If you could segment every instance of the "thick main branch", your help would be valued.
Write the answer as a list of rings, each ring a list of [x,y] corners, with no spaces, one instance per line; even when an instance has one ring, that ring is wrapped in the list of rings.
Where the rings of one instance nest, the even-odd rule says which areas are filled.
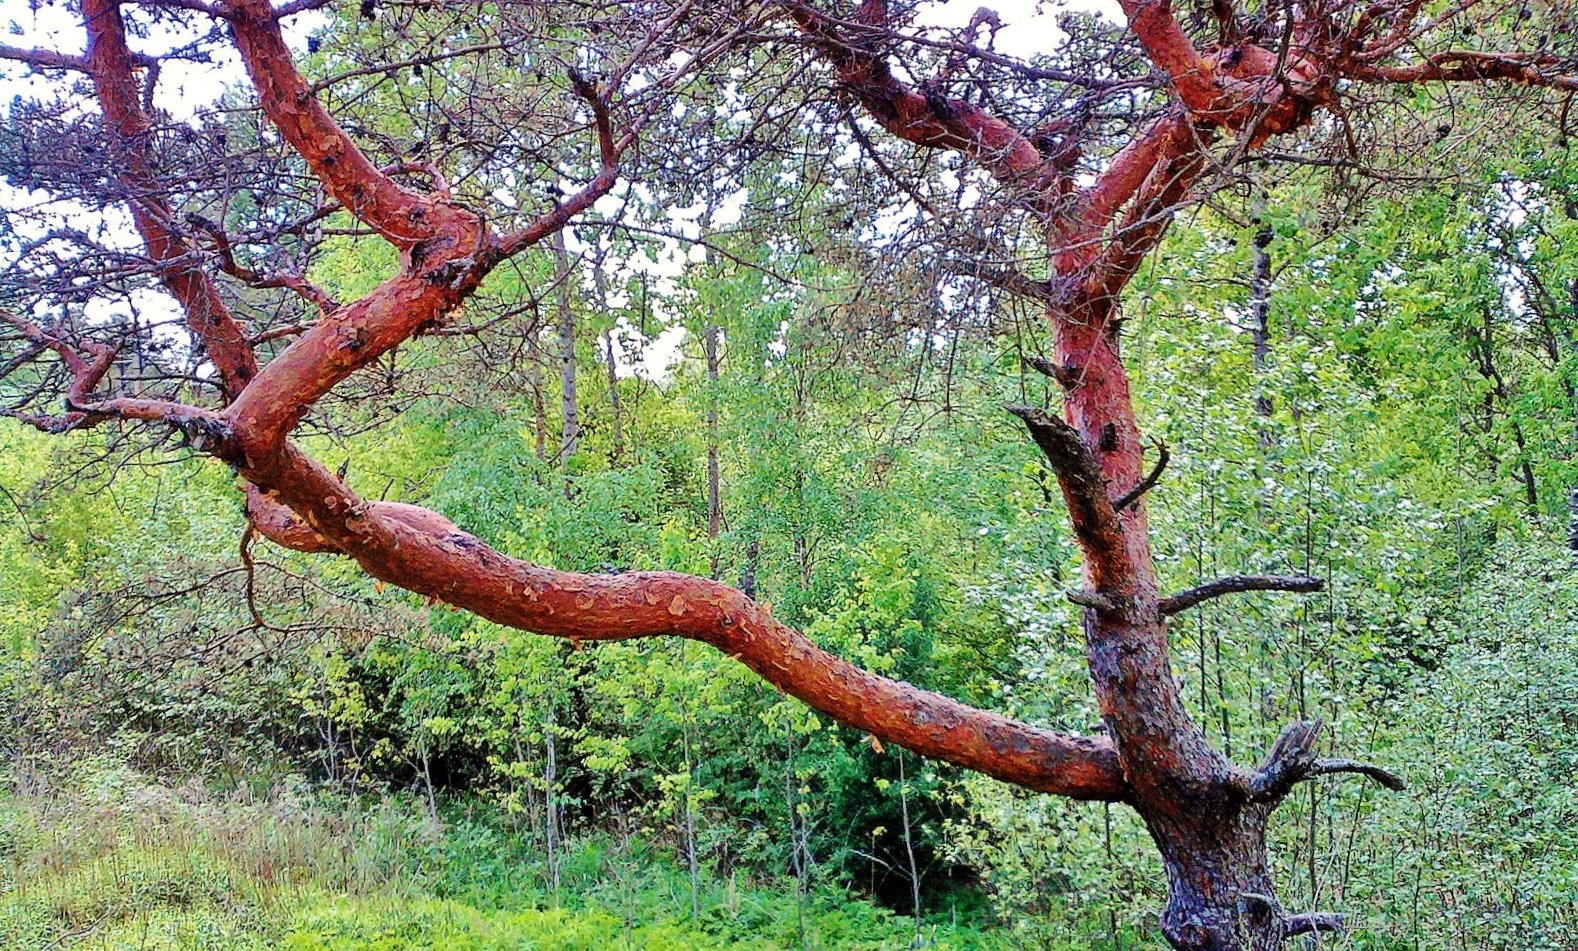
[[[265,498],[254,497],[252,519],[271,538],[293,547],[344,552],[376,578],[472,612],[496,623],[534,633],[584,640],[620,640],[657,636],[678,636],[707,643],[742,662],[773,685],[838,721],[925,755],[1031,789],[1083,799],[1123,801],[1128,790],[1111,744],[1103,738],[1080,738],[1044,731],[860,669],[830,654],[772,616],[770,608],[717,581],[671,572],[637,572],[613,575],[586,575],[549,569],[505,556],[432,512],[409,505],[363,502],[323,467],[288,444],[262,466],[242,468],[243,476],[272,489]],[[281,503],[295,516],[278,511]]]
[[[404,188],[383,172],[355,144],[321,104],[295,66],[275,14],[267,0],[232,0],[228,9],[237,47],[265,114],[295,150],[300,153],[331,196],[351,213],[407,253],[421,243],[439,236],[441,241],[481,231],[475,215],[459,206]]]

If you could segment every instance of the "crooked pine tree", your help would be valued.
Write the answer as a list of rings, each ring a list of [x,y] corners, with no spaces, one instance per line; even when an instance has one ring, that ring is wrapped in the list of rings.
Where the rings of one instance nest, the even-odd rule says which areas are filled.
[[[919,753],[1041,792],[1128,805],[1142,817],[1164,861],[1169,885],[1161,930],[1176,949],[1278,949],[1289,936],[1341,928],[1340,914],[1286,911],[1277,899],[1266,850],[1267,822],[1296,784],[1327,774],[1357,774],[1400,789],[1396,776],[1374,765],[1316,755],[1320,722],[1291,723],[1258,767],[1236,766],[1211,746],[1186,711],[1168,658],[1168,619],[1208,599],[1248,590],[1317,590],[1311,578],[1230,577],[1170,596],[1158,590],[1143,498],[1161,473],[1147,468],[1120,347],[1120,298],[1142,260],[1155,249],[1177,210],[1213,189],[1224,171],[1270,142],[1340,114],[1350,88],[1470,82],[1578,92],[1556,54],[1441,46],[1471,3],[1449,8],[1402,0],[1302,0],[1239,11],[1232,0],[1216,0],[1199,23],[1185,23],[1165,0],[1121,0],[1129,33],[1150,65],[1165,106],[1104,161],[1079,122],[1051,132],[1024,129],[937,81],[907,82],[888,63],[894,49],[911,40],[879,0],[842,12],[796,2],[729,5],[724,12],[687,2],[625,4],[608,28],[625,33],[627,55],[594,78],[570,73],[588,134],[589,179],[519,227],[495,230],[507,215],[457,199],[436,167],[417,161],[381,166],[371,160],[295,63],[280,22],[324,1],[212,0],[78,0],[85,52],[0,47],[0,55],[53,77],[86,78],[110,145],[102,174],[60,178],[99,202],[124,206],[143,242],[139,266],[179,305],[187,331],[213,366],[213,398],[177,401],[124,382],[108,393],[105,380],[130,339],[114,336],[125,325],[44,319],[51,295],[80,302],[83,285],[60,279],[72,258],[49,252],[51,241],[76,241],[67,225],[23,249],[35,264],[6,272],[16,346],[0,375],[33,372],[39,385],[8,413],[48,432],[68,434],[109,422],[179,430],[194,449],[228,463],[246,486],[249,528],[292,550],[346,555],[372,576],[525,632],[575,639],[688,638],[714,646],[828,717]],[[983,265],[978,272],[1042,303],[1056,358],[1038,364],[1064,391],[1062,419],[1033,408],[1012,407],[1056,472],[1083,562],[1083,583],[1070,597],[1083,608],[1090,673],[1107,731],[1101,738],[1063,736],[873,674],[828,654],[740,591],[709,579],[662,571],[594,576],[552,570],[502,554],[430,509],[362,498],[291,439],[311,409],[356,372],[449,319],[499,265],[554,236],[611,190],[670,89],[708,70],[725,51],[759,38],[770,30],[780,57],[808,48],[819,69],[786,71],[800,83],[835,83],[885,133],[921,148],[960,152],[999,182],[996,198],[1037,222],[1055,273],[1043,282]],[[243,267],[223,226],[187,212],[186,179],[161,167],[163,127],[151,104],[161,56],[132,48],[154,16],[217,25],[200,44],[234,43],[266,122],[322,188],[321,216],[341,209],[398,251],[399,271],[357,301],[338,303],[300,274]],[[311,305],[310,320],[264,330],[223,284],[291,290]],[[486,16],[533,20],[518,42],[549,34],[545,13],[503,4]],[[1098,89],[1103,66],[1093,58],[1086,73],[1042,69],[1041,78]],[[950,46],[950,61],[1004,57],[963,40]],[[61,412],[38,408],[43,395],[65,400]],[[1478,36],[1498,36],[1493,13]]]

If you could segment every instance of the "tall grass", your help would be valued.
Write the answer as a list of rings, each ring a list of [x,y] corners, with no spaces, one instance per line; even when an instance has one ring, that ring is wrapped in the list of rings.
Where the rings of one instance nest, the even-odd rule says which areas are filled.
[[[557,889],[550,889],[544,855],[482,802],[453,803],[435,819],[421,803],[399,795],[357,798],[312,789],[297,778],[254,773],[251,781],[214,787],[196,781],[162,782],[106,759],[89,759],[55,775],[14,772],[0,800],[0,951],[67,948],[229,951],[282,948],[292,951],[503,951],[507,949],[879,949],[912,947],[915,925],[834,888],[819,889],[803,905],[782,882],[703,878],[699,892],[683,864],[647,844],[601,833],[566,843]],[[936,948],[987,949],[1025,947],[1024,942],[955,922],[931,922],[920,929],[924,944]]]

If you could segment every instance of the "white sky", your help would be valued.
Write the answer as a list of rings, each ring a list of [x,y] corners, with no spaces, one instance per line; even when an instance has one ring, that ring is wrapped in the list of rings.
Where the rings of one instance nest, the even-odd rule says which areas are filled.
[[[920,25],[960,28],[967,26],[976,11],[984,6],[995,11],[1004,25],[997,35],[994,49],[1007,55],[1025,57],[1047,50],[1050,45],[1049,38],[1057,35],[1056,16],[1067,11],[1085,11],[1099,13],[1116,22],[1124,22],[1124,16],[1117,0],[1066,0],[1062,2],[1048,2],[1044,0],[996,0],[983,3],[979,0],[947,0],[921,10]]]

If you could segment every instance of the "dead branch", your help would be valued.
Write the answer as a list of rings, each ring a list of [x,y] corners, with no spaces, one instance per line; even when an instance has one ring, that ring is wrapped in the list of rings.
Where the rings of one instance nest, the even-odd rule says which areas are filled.
[[[1234,593],[1254,591],[1283,591],[1299,593],[1309,593],[1321,591],[1326,586],[1323,579],[1301,576],[1255,575],[1238,575],[1217,579],[1164,598],[1159,603],[1159,608],[1163,616],[1175,615],[1206,601]]]
[[[1296,784],[1323,775],[1346,773],[1362,775],[1393,791],[1406,790],[1406,783],[1397,775],[1378,766],[1349,759],[1320,759],[1315,756],[1315,745],[1324,726],[1323,720],[1297,721],[1287,726],[1272,747],[1261,767],[1253,773],[1240,772],[1236,778],[1237,790],[1250,801],[1276,803],[1281,801]]]
[[[1142,481],[1114,502],[1114,509],[1120,512],[1134,504],[1158,483],[1170,460],[1169,450],[1165,442],[1158,439],[1154,443],[1158,452],[1158,458],[1153,467]]]

